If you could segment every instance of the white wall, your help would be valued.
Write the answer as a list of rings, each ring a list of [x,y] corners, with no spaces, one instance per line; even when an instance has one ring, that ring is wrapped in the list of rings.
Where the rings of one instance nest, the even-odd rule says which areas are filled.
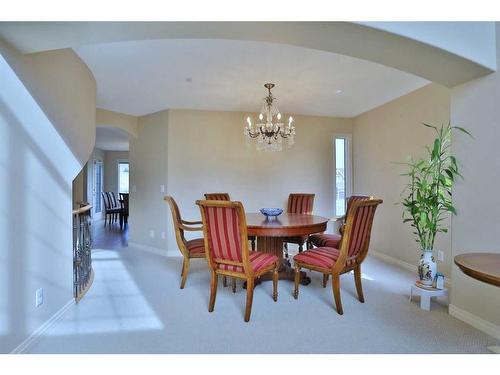
[[[500,137],[500,75],[498,72],[453,88],[451,96],[451,114],[453,123],[466,127],[475,136],[474,140],[461,136],[456,137],[453,147],[461,166],[465,180],[457,183],[454,192],[454,201],[460,214],[453,221],[452,243],[453,247],[453,256],[469,252],[487,252],[500,253],[499,233],[500,223],[500,200],[496,191],[500,185],[500,155],[498,145]],[[463,274],[454,264],[452,273],[453,285],[451,296],[451,304],[478,317],[496,325],[497,338],[500,339],[500,288],[481,283]],[[500,57],[500,31],[497,23],[497,58]]]
[[[433,142],[435,134],[432,130],[420,125],[421,121],[435,125],[448,124],[450,117],[450,90],[435,84],[431,84],[354,118],[353,142],[354,178],[354,192],[372,194],[383,199],[385,203],[378,208],[371,240],[371,249],[411,264],[416,265],[420,255],[419,248],[412,234],[412,228],[407,224],[402,223],[402,205],[394,205],[401,200],[400,195],[407,181],[399,175],[405,171],[405,167],[395,163],[404,162],[409,155],[416,158],[424,155],[425,146]],[[438,269],[449,277],[451,264],[451,236],[447,234],[439,234],[434,249],[444,251],[445,262],[439,262]]]
[[[124,160],[129,161],[129,151],[105,151],[104,156],[104,191],[112,191],[118,193],[119,188],[118,175],[118,162]]]
[[[0,352],[10,352],[72,298],[72,182],[88,158],[95,133],[95,81],[85,65],[70,51],[57,51],[25,56],[21,56],[0,41],[0,127],[0,178],[1,183],[0,204],[0,237],[4,241],[0,251]],[[39,288],[44,288],[44,304],[35,308],[35,291]]]
[[[167,191],[177,200],[183,215],[187,219],[200,219],[199,209],[195,204],[195,200],[202,199],[205,192],[222,191],[230,193],[232,199],[242,201],[249,212],[268,206],[285,207],[289,192],[316,192],[315,213],[329,217],[333,216],[333,156],[332,137],[334,133],[351,133],[352,120],[326,117],[294,116],[297,128],[296,143],[292,148],[277,153],[257,152],[254,141],[247,146],[243,132],[247,113],[180,110],[171,110],[140,118],[139,133],[137,140],[132,140],[130,150],[131,172],[131,186],[137,184],[137,193],[131,192],[130,241],[177,251],[166,203],[162,201],[163,195],[159,186],[168,182]],[[156,239],[149,238],[149,229],[155,230]],[[167,232],[168,242],[161,239],[161,232]]]

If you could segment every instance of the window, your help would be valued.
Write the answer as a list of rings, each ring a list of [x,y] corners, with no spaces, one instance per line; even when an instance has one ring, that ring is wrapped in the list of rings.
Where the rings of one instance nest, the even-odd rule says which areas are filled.
[[[351,168],[350,164],[351,160],[350,153],[350,141],[351,137],[348,135],[339,135],[334,137],[334,187],[335,193],[334,216],[337,217],[344,215],[346,211],[346,197],[351,196]]]
[[[127,161],[119,161],[118,164],[118,187],[119,193],[129,193],[129,162]]]

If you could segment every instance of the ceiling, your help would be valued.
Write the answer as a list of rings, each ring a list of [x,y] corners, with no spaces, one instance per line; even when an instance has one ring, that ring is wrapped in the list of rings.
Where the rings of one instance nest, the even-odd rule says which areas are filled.
[[[129,137],[128,133],[121,129],[110,127],[96,127],[96,142],[95,147],[106,151],[129,151]]]
[[[254,112],[259,111],[261,100],[266,94],[263,84],[267,82],[276,83],[273,93],[278,99],[279,108],[284,113],[327,116],[353,117],[426,85],[429,81],[399,70],[363,60],[334,53],[281,44],[229,40],[171,39],[123,42],[92,45],[75,48],[76,53],[82,58],[92,71],[97,81],[97,105],[101,108],[138,116],[166,109],[197,109]]]

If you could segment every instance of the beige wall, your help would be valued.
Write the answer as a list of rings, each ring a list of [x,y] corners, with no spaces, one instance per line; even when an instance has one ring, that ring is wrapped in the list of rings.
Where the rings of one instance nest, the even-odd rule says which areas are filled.
[[[366,193],[382,198],[384,203],[378,210],[374,225],[371,243],[371,249],[416,266],[420,254],[418,245],[414,239],[410,226],[401,222],[402,206],[394,204],[400,200],[400,194],[407,180],[399,175],[405,170],[404,166],[395,164],[395,162],[404,162],[409,154],[416,158],[423,155],[425,146],[433,141],[434,133],[419,123],[424,122],[437,125],[450,122],[450,90],[436,84],[432,84],[354,118],[353,145],[354,189],[355,193]],[[451,264],[451,239],[449,234],[440,234],[435,245],[435,250],[443,250],[445,257],[445,262],[438,262],[438,269],[449,277]]]
[[[199,210],[194,201],[203,197],[203,193],[213,191],[225,191],[231,194],[232,199],[241,200],[248,211],[257,211],[260,207],[271,206],[285,207],[289,192],[316,192],[315,213],[329,217],[333,215],[333,158],[332,137],[334,133],[351,134],[352,119],[304,116],[294,116],[297,127],[296,143],[293,148],[274,153],[256,151],[254,141],[247,146],[243,133],[247,113],[206,111],[171,110],[140,118],[138,140],[131,140],[130,154],[131,168],[131,186],[137,183],[137,193],[131,192],[131,241],[164,248],[177,252],[167,205],[162,202],[161,184],[168,184],[167,190],[177,201],[186,219],[200,219]],[[155,230],[156,239],[149,238],[150,229]],[[161,232],[166,232],[169,241],[161,239]]]
[[[498,72],[454,88],[451,97],[451,110],[453,123],[466,127],[475,136],[474,140],[458,135],[453,144],[454,151],[462,166],[462,170],[465,180],[457,183],[454,190],[454,200],[460,215],[453,219],[452,243],[454,256],[468,252],[487,252],[500,253],[499,233],[500,223],[500,202],[496,191],[500,185],[500,154],[498,144],[500,137],[500,74]],[[496,337],[500,340],[500,288],[481,283],[463,274],[457,267],[453,264],[451,304],[497,326],[492,328],[496,333]],[[500,31],[497,23],[497,52],[500,58]]]
[[[104,191],[113,191],[118,194],[118,161],[125,160],[129,160],[129,151],[105,151],[104,164]]]
[[[121,113],[107,110],[99,108],[97,108],[96,113],[96,125],[99,127],[111,127],[118,128],[124,130],[129,134],[137,138],[138,126],[138,119],[137,117]]]
[[[167,229],[167,206],[163,199],[166,194],[161,192],[161,184],[166,188],[167,183],[168,133],[168,111],[163,111],[138,118],[138,138],[130,138],[130,148],[129,152],[130,170],[129,242],[166,249],[166,240],[162,238],[162,232],[165,236]],[[154,239],[150,235],[150,231],[154,231]]]

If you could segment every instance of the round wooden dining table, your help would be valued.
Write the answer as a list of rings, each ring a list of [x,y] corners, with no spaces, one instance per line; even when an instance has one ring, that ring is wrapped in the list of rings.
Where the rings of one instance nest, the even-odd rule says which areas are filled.
[[[326,230],[329,219],[324,217],[306,214],[298,214],[284,213],[275,218],[269,220],[263,215],[259,213],[247,213],[246,216],[248,235],[257,237],[257,243],[256,250],[264,252],[271,253],[279,258],[281,265],[278,278],[294,280],[294,272],[289,261],[283,258],[283,244],[285,237],[301,236],[324,232]],[[310,283],[310,279],[306,276],[305,272],[301,272],[301,282],[304,286]],[[261,276],[261,280],[272,279],[272,274]]]

